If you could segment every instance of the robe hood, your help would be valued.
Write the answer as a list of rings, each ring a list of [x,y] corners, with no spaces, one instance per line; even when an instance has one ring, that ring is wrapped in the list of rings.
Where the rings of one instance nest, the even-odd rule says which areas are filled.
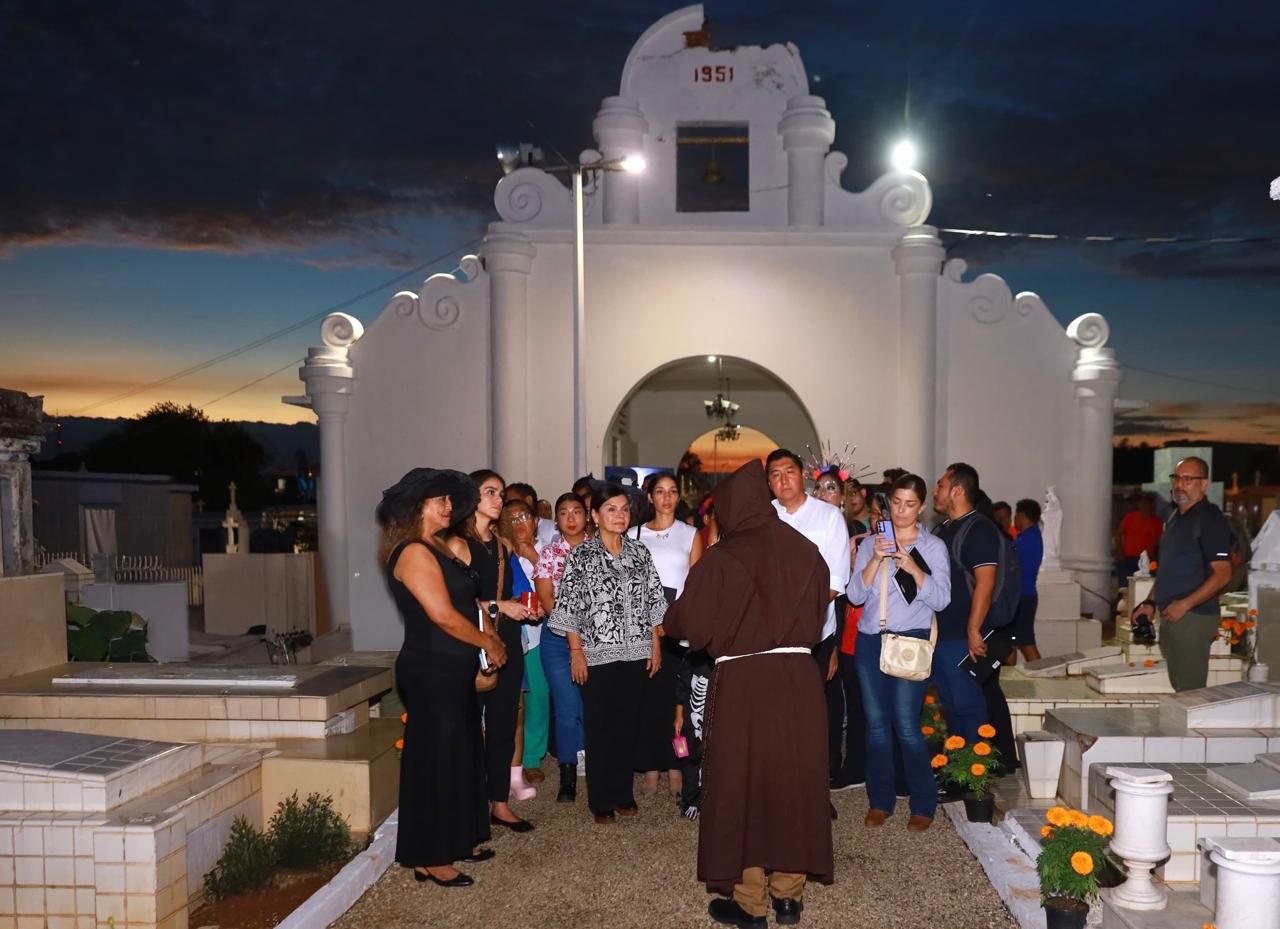
[[[759,460],[752,459],[715,487],[714,495],[717,522],[722,535],[761,528],[776,518],[776,513],[772,505],[764,469]]]

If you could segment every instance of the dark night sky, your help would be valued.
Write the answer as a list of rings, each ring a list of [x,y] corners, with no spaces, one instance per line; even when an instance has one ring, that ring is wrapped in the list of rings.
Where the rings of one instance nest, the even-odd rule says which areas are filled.
[[[299,414],[277,398],[300,389],[290,364],[319,338],[315,322],[224,363],[114,403],[96,405],[340,304],[369,322],[391,293],[453,263],[493,216],[494,142],[529,137],[526,119],[565,152],[590,147],[590,122],[602,97],[615,93],[626,53],[644,28],[676,7],[661,2],[477,3],[448,10],[431,3],[78,0],[0,1],[0,284],[0,384],[45,395],[48,410],[128,416],[163,398],[200,404],[282,369],[207,409],[211,415],[291,421]],[[860,190],[886,169],[887,149],[906,130],[917,140],[936,201],[929,222],[948,227],[1096,235],[1280,238],[1280,204],[1267,198],[1269,180],[1280,175],[1280,3],[1051,3],[719,2],[707,3],[716,45],[793,41],[838,124],[836,148],[850,156],[844,184]],[[1122,364],[1238,388],[1206,386],[1130,368],[1121,395],[1152,402],[1121,431],[1158,440],[1171,436],[1280,442],[1280,245],[1129,245],[950,238],[951,253],[1042,296],[1063,323],[1086,310],[1107,314]],[[397,284],[388,280],[438,254],[441,262]]]

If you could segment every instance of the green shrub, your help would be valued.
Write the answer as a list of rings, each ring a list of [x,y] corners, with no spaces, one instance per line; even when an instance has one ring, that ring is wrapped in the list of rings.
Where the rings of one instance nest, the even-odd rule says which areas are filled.
[[[233,821],[230,839],[213,869],[204,878],[206,894],[213,900],[264,887],[270,882],[276,863],[275,848],[267,836],[255,829],[242,815]]]
[[[306,868],[344,861],[349,858],[352,850],[351,832],[347,821],[333,809],[333,800],[331,796],[314,793],[301,802],[296,792],[280,803],[269,824],[268,834],[281,867]]]
[[[1100,815],[1091,816],[1083,812],[1055,806],[1046,811],[1046,825],[1041,828],[1041,850],[1036,863],[1040,880],[1042,900],[1057,898],[1087,902],[1097,895],[1100,874],[1106,864],[1106,852],[1114,827],[1111,821]]]
[[[73,661],[145,662],[150,660],[146,652],[147,632],[145,620],[131,611],[96,611],[78,604],[68,604],[66,608],[68,658]]]

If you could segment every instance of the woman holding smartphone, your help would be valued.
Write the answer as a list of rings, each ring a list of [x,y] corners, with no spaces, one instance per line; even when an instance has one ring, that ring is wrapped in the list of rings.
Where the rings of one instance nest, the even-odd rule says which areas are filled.
[[[866,719],[866,774],[869,809],[864,821],[867,827],[880,827],[895,809],[894,746],[895,736],[902,753],[910,795],[908,830],[924,831],[931,825],[938,801],[928,750],[918,724],[927,681],[909,681],[880,671],[881,632],[928,639],[936,613],[950,602],[950,556],[944,543],[927,531],[920,520],[927,496],[926,484],[918,475],[904,474],[892,484],[888,500],[888,518],[879,521],[876,532],[859,545],[848,593],[851,602],[865,606],[859,621],[855,658]]]

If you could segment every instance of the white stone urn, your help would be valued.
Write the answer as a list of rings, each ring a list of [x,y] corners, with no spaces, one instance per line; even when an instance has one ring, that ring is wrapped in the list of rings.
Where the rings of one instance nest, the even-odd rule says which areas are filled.
[[[1198,842],[1202,853],[1200,892],[1201,903],[1213,911],[1215,929],[1280,929],[1280,840],[1268,837],[1204,837]]]
[[[1109,766],[1105,772],[1115,790],[1115,831],[1110,844],[1111,850],[1123,859],[1128,876],[1123,884],[1104,892],[1114,905],[1133,910],[1163,910],[1167,903],[1167,891],[1152,880],[1152,872],[1158,863],[1168,858],[1171,851],[1167,843],[1168,799],[1173,790],[1171,774],[1160,769],[1116,766]]]
[[[1022,768],[1022,774],[1030,799],[1052,799],[1056,797],[1060,774],[1065,752],[1065,740],[1046,731],[1037,730],[1025,732],[1017,736],[1017,749]]]

